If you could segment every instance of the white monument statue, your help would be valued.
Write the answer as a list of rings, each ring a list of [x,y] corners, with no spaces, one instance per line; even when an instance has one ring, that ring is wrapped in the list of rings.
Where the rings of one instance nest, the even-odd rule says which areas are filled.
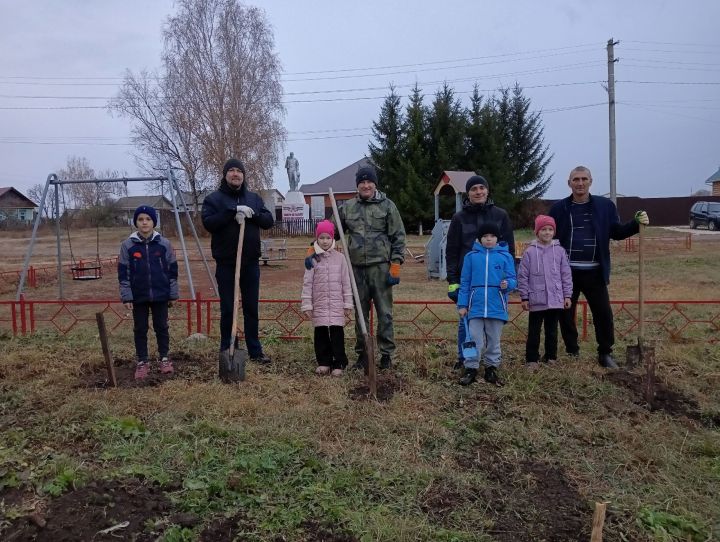
[[[285,167],[287,171],[290,189],[291,192],[297,191],[300,179],[299,162],[294,156],[294,152],[290,152],[289,156],[286,158]]]

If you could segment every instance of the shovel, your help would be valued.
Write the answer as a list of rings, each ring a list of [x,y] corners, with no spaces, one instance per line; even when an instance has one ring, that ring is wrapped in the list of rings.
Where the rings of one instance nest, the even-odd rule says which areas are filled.
[[[626,354],[626,363],[629,368],[637,367],[644,363],[646,368],[647,374],[645,389],[645,399],[651,404],[654,397],[655,348],[645,344],[644,337],[644,237],[645,225],[639,224],[639,238],[638,253],[639,257],[638,268],[639,281],[638,286],[638,338],[636,346],[628,346]]]
[[[239,236],[235,266],[234,291],[233,318],[232,322],[231,335],[232,341],[229,349],[220,352],[219,361],[219,376],[222,382],[227,383],[231,383],[240,382],[245,380],[245,370],[248,354],[246,350],[238,348],[239,341],[237,335],[240,289],[239,282],[240,278],[241,260],[245,228],[245,222],[243,221],[240,226]]]

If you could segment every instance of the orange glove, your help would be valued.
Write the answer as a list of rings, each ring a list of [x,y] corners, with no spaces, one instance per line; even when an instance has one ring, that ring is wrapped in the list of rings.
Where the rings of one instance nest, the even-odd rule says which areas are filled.
[[[316,256],[315,251],[312,245],[306,250],[306,257],[304,261],[304,265],[307,270],[311,270],[313,268],[316,261]]]
[[[396,262],[392,262],[389,269],[387,281],[388,285],[393,286],[399,284],[400,280],[400,264]]]

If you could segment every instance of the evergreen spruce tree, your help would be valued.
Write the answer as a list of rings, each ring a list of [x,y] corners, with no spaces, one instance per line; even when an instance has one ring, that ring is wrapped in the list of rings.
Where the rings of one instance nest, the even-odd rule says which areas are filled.
[[[372,132],[376,143],[370,142],[369,147],[370,159],[377,171],[380,189],[394,200],[402,189],[405,182],[401,163],[404,149],[403,124],[404,120],[401,108],[401,100],[392,86],[381,108],[379,120],[373,122]]]
[[[502,207],[506,207],[511,201],[512,186],[510,170],[505,158],[505,140],[498,113],[495,109],[493,100],[483,101],[476,84],[470,100],[470,106],[466,112],[467,118],[467,126],[465,142],[466,147],[464,159],[460,162],[461,168],[465,170],[474,171],[483,176],[490,182],[492,200]]]
[[[504,148],[505,160],[509,169],[512,201],[507,203],[509,208],[517,211],[520,203],[526,200],[539,198],[548,190],[552,176],[546,177],[545,172],[552,157],[544,141],[542,125],[539,112],[530,112],[530,100],[524,96],[521,87],[516,84],[514,89],[502,89],[496,103],[496,109],[504,137],[505,144]]]
[[[427,226],[432,223],[434,211],[433,197],[432,193],[434,181],[430,172],[430,162],[428,156],[428,112],[423,103],[423,96],[416,84],[411,93],[405,115],[405,121],[403,127],[405,145],[401,165],[404,178],[404,185],[395,202],[400,210],[407,229],[414,231],[421,221]]]

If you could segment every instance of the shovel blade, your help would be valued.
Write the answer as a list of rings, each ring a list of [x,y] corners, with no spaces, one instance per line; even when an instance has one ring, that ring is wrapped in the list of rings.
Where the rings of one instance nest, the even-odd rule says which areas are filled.
[[[233,383],[245,381],[245,371],[248,354],[246,350],[242,349],[236,349],[231,353],[229,349],[221,352],[219,358],[219,378],[225,383]]]

